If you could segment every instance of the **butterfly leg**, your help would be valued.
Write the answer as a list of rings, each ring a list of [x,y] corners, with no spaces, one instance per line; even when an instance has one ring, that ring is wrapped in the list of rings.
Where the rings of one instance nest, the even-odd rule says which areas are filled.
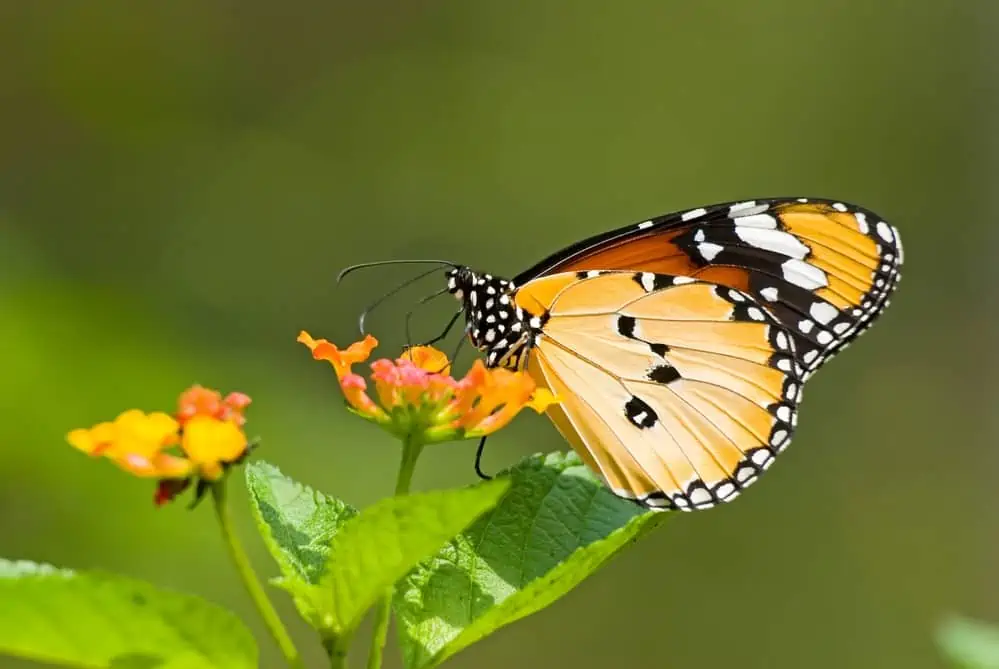
[[[446,338],[457,321],[464,312],[460,310],[454,314],[442,332],[433,338],[421,344],[424,346],[429,346],[437,343]],[[407,321],[407,331],[408,333],[410,319],[412,312],[407,315],[406,323]]]
[[[481,458],[484,450],[484,446],[488,437],[489,436],[483,436],[480,441],[477,448],[475,460],[475,470],[477,475],[484,480],[490,480],[494,477],[485,474],[481,468]]]

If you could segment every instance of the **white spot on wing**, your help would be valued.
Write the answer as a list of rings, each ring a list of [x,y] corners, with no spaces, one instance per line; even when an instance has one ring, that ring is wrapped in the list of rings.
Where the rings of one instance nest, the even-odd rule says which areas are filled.
[[[736,225],[749,227],[775,230],[777,227],[777,221],[773,216],[766,214],[756,214],[745,216],[739,216],[736,221]]]
[[[739,203],[730,207],[729,217],[733,219],[761,214],[769,210],[769,205],[765,204],[759,204],[754,201]]]
[[[849,209],[848,208],[845,204],[837,202],[832,205],[833,209],[834,209],[840,212],[845,212]]]
[[[866,219],[866,214],[858,212],[858,213],[853,214],[857,222],[859,231],[865,235],[869,234],[869,225]]]
[[[725,482],[718,486],[715,492],[716,496],[723,500],[725,500],[736,491],[735,486],[731,483]]]
[[[754,247],[770,251],[793,258],[802,259],[806,257],[809,252],[809,248],[794,236],[785,232],[754,227],[743,227],[741,218],[734,229],[736,235],[744,242]]]
[[[721,245],[708,242],[703,242],[698,245],[698,249],[703,258],[710,262],[724,249]]]
[[[706,209],[702,208],[698,208],[684,213],[680,216],[682,221],[687,221],[698,218],[706,214]]]
[[[825,302],[815,302],[810,306],[809,311],[810,315],[817,321],[823,324],[827,324],[837,316],[838,310],[833,306]]]
[[[877,223],[876,228],[879,236],[886,241],[890,243],[894,240],[893,232],[891,227],[882,221]]]
[[[638,224],[637,228],[641,230],[643,230],[653,226],[654,224],[651,220],[650,221],[646,221]]]
[[[828,279],[825,273],[820,269],[799,259],[792,258],[784,262],[781,267],[784,279],[793,284],[808,290],[812,290],[828,286]]]
[[[772,302],[778,300],[778,289],[775,287],[769,287],[760,291],[761,296],[762,296],[767,300]]]

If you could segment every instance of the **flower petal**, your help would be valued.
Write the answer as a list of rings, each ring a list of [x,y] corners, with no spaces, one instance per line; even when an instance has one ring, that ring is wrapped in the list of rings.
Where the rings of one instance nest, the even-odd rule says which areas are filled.
[[[301,331],[297,340],[307,346],[312,352],[314,359],[328,361],[333,367],[336,374],[340,378],[349,373],[353,364],[367,360],[374,348],[378,346],[378,340],[369,334],[362,341],[353,343],[342,351],[329,341],[324,339],[316,340],[305,331]]]
[[[74,447],[89,455],[98,456],[114,441],[115,432],[113,423],[105,422],[96,425],[88,430],[83,428],[72,430],[67,436],[67,441]]]
[[[244,425],[246,420],[244,413],[247,407],[251,404],[252,400],[248,395],[238,392],[231,392],[226,397],[223,402],[228,411],[222,418],[232,420],[240,426]]]
[[[187,476],[193,472],[194,464],[188,459],[164,453],[158,453],[150,457],[137,453],[124,453],[111,458],[114,463],[124,470],[136,476],[144,478],[181,478]]]
[[[72,430],[66,437],[71,445],[87,454],[95,456],[104,455],[115,459],[129,452],[148,458],[166,446],[175,442],[177,437],[178,423],[170,415],[160,412],[146,414],[139,410],[129,410],[122,413],[112,422],[99,423],[89,430],[83,429]]]
[[[346,400],[358,413],[375,420],[384,420],[388,418],[384,410],[375,403],[366,393],[367,384],[362,377],[356,374],[347,374],[341,381],[340,385]]]
[[[243,393],[232,392],[223,399],[220,392],[196,385],[183,392],[178,399],[177,419],[183,424],[198,415],[210,416],[222,420],[232,419],[240,425],[245,423],[244,412],[251,402],[251,398]]]
[[[559,403],[558,397],[549,390],[545,388],[537,388],[532,396],[525,406],[529,407],[539,414],[544,413],[551,405]]]
[[[216,479],[222,472],[220,463],[234,462],[243,455],[247,447],[247,440],[245,435],[235,422],[219,420],[208,416],[197,416],[188,422],[184,429],[181,446],[190,459],[199,469],[204,478]]]
[[[177,419],[182,423],[198,415],[219,416],[223,411],[223,405],[221,393],[198,385],[194,385],[182,393],[178,399]]]
[[[398,362],[407,361],[422,369],[432,373],[446,376],[450,375],[451,368],[451,364],[445,353],[431,346],[414,346],[405,350]]]

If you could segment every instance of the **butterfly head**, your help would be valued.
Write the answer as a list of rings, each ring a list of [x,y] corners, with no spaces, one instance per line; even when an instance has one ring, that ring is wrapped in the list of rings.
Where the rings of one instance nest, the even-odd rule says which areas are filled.
[[[512,281],[487,274],[476,272],[467,267],[459,266],[446,272],[447,289],[462,305],[466,323],[466,331],[473,345],[486,354],[486,365],[491,366],[517,367],[522,358],[524,347],[530,340],[530,315],[517,306],[515,298],[515,287]]]

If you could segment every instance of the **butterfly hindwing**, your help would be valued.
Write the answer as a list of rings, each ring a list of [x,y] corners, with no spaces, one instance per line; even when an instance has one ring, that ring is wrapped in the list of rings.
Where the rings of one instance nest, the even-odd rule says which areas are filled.
[[[796,356],[807,377],[868,327],[888,304],[888,298],[898,281],[903,252],[897,230],[872,212],[854,205],[834,201],[799,198],[732,202],[665,215],[581,241],[534,266],[513,280],[516,286],[523,286],[554,273],[620,270],[688,276],[744,291],[765,307],[786,328],[795,341]]]
[[[652,508],[701,509],[732,499],[753,481],[791,441],[801,394],[800,367],[795,364],[793,338],[768,310],[743,291],[688,277],[639,272],[559,273],[534,280],[516,294],[518,305],[545,306],[546,319],[527,366],[539,383],[552,389],[562,402],[551,414],[558,428],[617,494],[634,499]]]

